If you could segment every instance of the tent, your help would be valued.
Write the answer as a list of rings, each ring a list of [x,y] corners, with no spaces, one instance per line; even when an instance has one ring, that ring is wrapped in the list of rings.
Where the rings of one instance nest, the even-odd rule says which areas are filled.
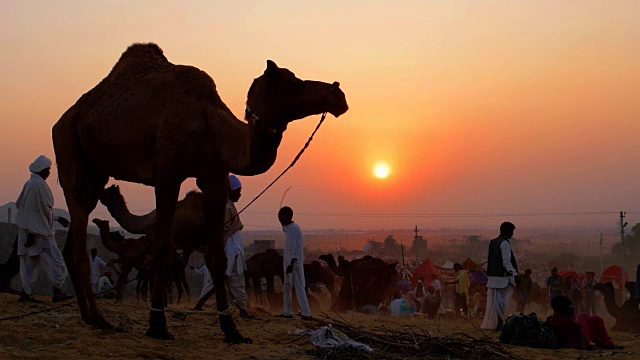
[[[486,275],[483,271],[476,271],[470,275],[470,284],[471,286],[482,285],[486,285],[488,281],[488,279]]]
[[[558,274],[559,275],[563,278],[563,280],[570,276],[577,280],[580,280],[580,276],[574,271],[566,270],[562,271],[559,271]]]
[[[412,271],[411,275],[411,281],[414,287],[419,279],[423,276],[425,284],[429,284],[435,277],[439,277],[441,274],[440,270],[428,259],[422,262],[417,268]]]
[[[472,270],[477,268],[478,266],[478,264],[468,257],[461,265],[462,265],[463,269],[468,270]]]
[[[446,260],[442,266],[435,266],[439,269],[445,271],[454,269],[453,268],[454,262],[450,261],[451,260]]]
[[[623,272],[621,267],[617,265],[613,265],[606,268],[603,272],[601,276],[600,282],[603,283],[612,282],[614,286],[617,290],[622,288],[622,272]],[[633,281],[636,279],[631,279],[625,271],[625,282]]]

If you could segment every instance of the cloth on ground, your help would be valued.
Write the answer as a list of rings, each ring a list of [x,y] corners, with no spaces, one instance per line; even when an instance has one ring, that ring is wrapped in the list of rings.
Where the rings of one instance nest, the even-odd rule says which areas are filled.
[[[330,326],[323,326],[314,331],[311,340],[312,344],[321,348],[325,349],[342,347],[344,346],[372,353],[373,349],[367,345],[354,341],[346,335]]]

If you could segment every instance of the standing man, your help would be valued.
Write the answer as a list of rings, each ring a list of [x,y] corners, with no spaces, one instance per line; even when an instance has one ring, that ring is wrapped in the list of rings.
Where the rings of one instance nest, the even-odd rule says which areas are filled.
[[[595,289],[594,287],[598,282],[595,278],[595,273],[592,269],[586,272],[586,277],[582,283],[582,290],[584,293],[583,297],[585,304],[585,312],[590,316],[597,315],[597,306]]]
[[[100,292],[100,288],[99,284],[102,272],[102,268],[108,265],[101,258],[97,256],[97,248],[93,248],[90,250],[91,254],[90,260],[91,282],[94,290],[94,294],[98,294]]]
[[[237,210],[234,203],[238,202],[241,196],[242,185],[239,179],[234,175],[229,175],[230,190],[226,208],[224,231],[224,238],[226,239],[225,252],[227,257],[226,282],[226,286],[232,300],[238,308],[242,318],[257,319],[256,317],[248,313],[246,295],[244,271],[246,270],[246,262],[242,238],[242,233],[243,225],[240,220]]]
[[[226,208],[224,228],[225,247],[225,251],[227,258],[227,268],[225,272],[227,295],[239,310],[241,318],[260,320],[256,316],[249,314],[246,299],[246,294],[244,272],[246,269],[246,263],[241,231],[243,227],[234,203],[240,200],[242,187],[240,180],[234,175],[229,175],[230,190]],[[199,299],[194,309],[196,311],[201,311],[204,304],[215,292],[210,273],[206,265],[196,271],[196,272],[205,274],[203,288]]]
[[[456,273],[456,277],[454,281],[450,282],[445,282],[446,285],[455,284],[454,314],[458,317],[460,317],[460,309],[462,309],[465,318],[468,319],[469,311],[468,307],[469,301],[469,292],[470,282],[468,274],[459,263],[454,263],[454,270]]]
[[[515,277],[518,273],[516,260],[511,249],[510,242],[515,229],[515,225],[509,222],[503,222],[500,227],[500,236],[490,241],[489,247],[487,269],[487,297],[486,310],[482,325],[482,329],[490,329],[501,330],[506,315],[506,311],[513,293],[513,290],[516,283]]]
[[[283,227],[285,235],[284,259],[283,266],[285,270],[285,274],[283,294],[283,314],[279,317],[289,318],[293,318],[292,303],[292,286],[295,287],[296,295],[302,314],[302,319],[307,320],[311,320],[311,313],[306,294],[305,287],[305,281],[303,263],[304,263],[303,244],[303,240],[301,230],[297,224],[293,222],[293,212],[290,207],[286,206],[280,209],[278,213],[278,218]]]
[[[72,298],[63,293],[61,289],[68,273],[64,260],[55,240],[54,220],[58,222],[65,227],[69,227],[69,220],[53,215],[54,200],[50,189],[45,180],[49,177],[52,163],[50,159],[41,154],[29,167],[32,176],[25,184],[16,202],[16,206],[18,210],[17,219],[17,224],[19,228],[17,253],[20,259],[20,275],[23,288],[19,302],[42,303],[32,296],[32,288],[38,277],[42,266],[53,284],[53,292],[52,301],[57,302]]]
[[[563,278],[559,275],[556,267],[553,267],[551,271],[551,276],[547,278],[546,283],[548,290],[548,295],[550,304],[554,297],[562,295],[563,287]]]
[[[515,288],[516,294],[516,298],[517,306],[516,311],[519,313],[524,313],[526,305],[529,303],[530,299],[532,286],[531,273],[532,273],[531,269],[526,269],[524,275],[519,275],[518,277],[519,281]]]

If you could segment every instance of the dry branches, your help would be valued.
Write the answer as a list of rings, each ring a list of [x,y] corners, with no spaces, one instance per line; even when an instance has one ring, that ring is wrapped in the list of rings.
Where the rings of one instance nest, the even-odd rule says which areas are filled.
[[[428,330],[417,326],[402,326],[396,330],[382,326],[367,330],[355,327],[342,318],[338,319],[333,318],[323,312],[322,317],[315,320],[321,325],[331,325],[347,335],[354,340],[368,345],[376,351],[372,355],[345,348],[330,350],[320,350],[312,351],[310,355],[327,359],[346,359],[350,358],[373,359],[449,358],[462,359],[521,359],[520,357],[510,352],[508,348],[496,340],[484,335],[477,338],[465,333],[460,332],[439,336],[432,336]]]

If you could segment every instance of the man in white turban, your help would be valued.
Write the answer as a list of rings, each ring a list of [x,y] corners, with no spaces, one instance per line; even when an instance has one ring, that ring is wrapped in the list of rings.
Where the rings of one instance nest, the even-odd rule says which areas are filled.
[[[234,203],[240,200],[241,195],[242,185],[239,179],[234,175],[230,175],[229,180],[230,190],[226,208],[224,228],[225,250],[227,258],[227,267],[225,272],[227,292],[230,301],[234,303],[238,309],[241,317],[249,319],[258,319],[256,316],[249,314],[247,304],[244,272],[246,269],[246,261],[242,238],[242,233],[243,225],[240,220],[237,210]],[[206,287],[208,291],[205,293],[204,289],[194,310],[201,310],[203,305],[216,290],[212,287]]]
[[[48,275],[53,285],[53,294],[52,301],[56,302],[72,298],[62,293],[61,288],[68,273],[64,260],[55,240],[54,220],[67,228],[70,224],[68,220],[53,214],[54,199],[50,189],[45,180],[49,177],[52,161],[42,154],[29,166],[29,170],[32,174],[30,178],[25,184],[16,202],[17,209],[18,241],[17,253],[20,259],[20,275],[23,289],[19,301],[24,302],[41,303],[42,301],[32,297],[32,288],[37,280],[42,267]]]

